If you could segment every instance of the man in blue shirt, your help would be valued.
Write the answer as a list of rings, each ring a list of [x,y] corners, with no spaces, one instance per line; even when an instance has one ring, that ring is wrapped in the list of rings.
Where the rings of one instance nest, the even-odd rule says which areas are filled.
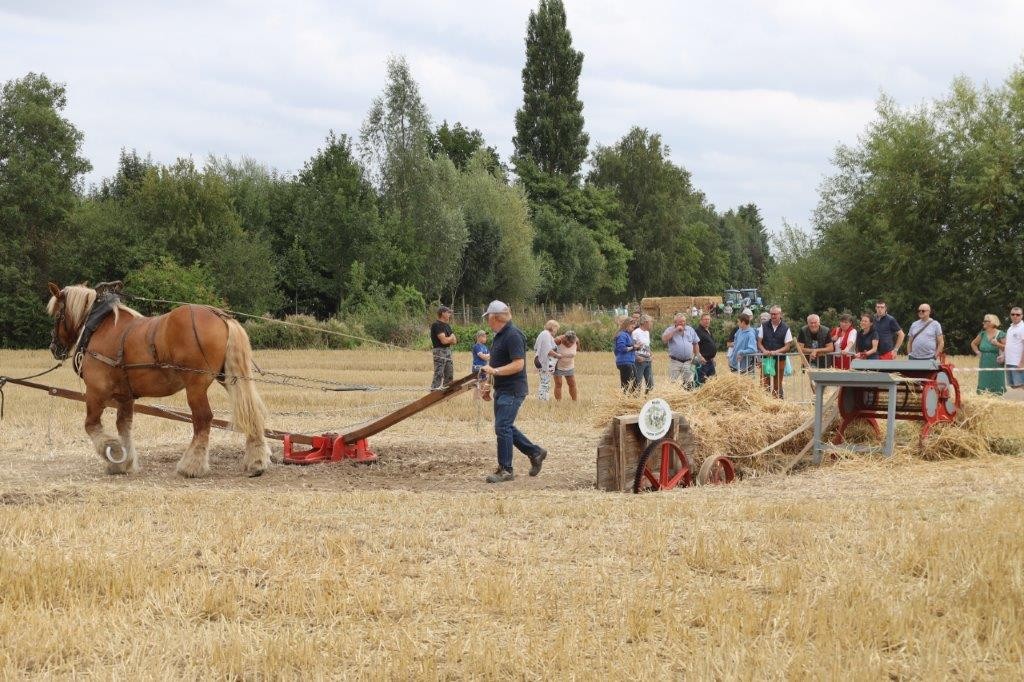
[[[526,340],[524,334],[512,324],[510,308],[504,303],[496,300],[491,302],[484,314],[488,325],[494,333],[488,364],[483,367],[483,371],[494,378],[493,396],[498,469],[486,478],[488,483],[499,483],[513,480],[513,446],[527,456],[531,463],[530,476],[537,476],[548,451],[532,442],[515,427],[515,419],[528,391],[526,368]]]
[[[662,334],[662,340],[668,348],[669,360],[669,377],[671,381],[680,381],[686,386],[692,385],[693,379],[692,363],[695,361],[700,362],[699,347],[699,338],[694,330],[686,322],[686,315],[678,312],[674,317],[673,325],[666,328]]]
[[[874,327],[877,334],[879,343],[877,351],[878,359],[885,360],[895,359],[896,353],[901,347],[905,338],[905,333],[896,319],[887,313],[887,306],[884,300],[878,299],[875,305],[876,310]]]

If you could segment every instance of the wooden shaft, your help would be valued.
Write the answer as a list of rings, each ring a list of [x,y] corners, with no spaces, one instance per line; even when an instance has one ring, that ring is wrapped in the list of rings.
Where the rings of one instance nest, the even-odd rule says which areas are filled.
[[[86,397],[83,393],[67,389],[59,388],[18,379],[8,378],[6,382],[34,389],[43,390],[54,396],[82,402],[86,402]],[[181,422],[192,423],[191,415],[185,412],[136,403],[133,412]],[[311,436],[296,434],[269,429],[264,429],[265,438],[276,440],[283,440],[286,435],[290,435],[293,443],[312,445],[313,441]],[[216,428],[227,430],[233,430],[230,421],[219,419],[213,419],[210,425]],[[117,402],[109,399],[104,407],[117,408]]]
[[[420,412],[425,409],[471,389],[477,379],[477,373],[472,373],[452,383],[444,391],[433,391],[401,408],[369,423],[351,432],[341,435],[345,443],[351,444],[374,435]]]

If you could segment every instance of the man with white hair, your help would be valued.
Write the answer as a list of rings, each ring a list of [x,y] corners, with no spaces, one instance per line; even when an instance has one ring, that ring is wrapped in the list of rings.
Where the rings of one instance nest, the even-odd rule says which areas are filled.
[[[699,338],[694,330],[687,323],[686,315],[681,312],[675,315],[673,325],[666,328],[662,335],[662,340],[667,346],[670,360],[669,367],[669,376],[671,381],[681,381],[685,386],[689,386],[693,383],[692,361],[699,351]]]
[[[816,313],[807,316],[807,324],[800,329],[797,338],[797,347],[809,366],[818,369],[823,369],[831,366],[831,354],[834,349],[834,343],[831,337],[831,329],[821,325],[820,318]]]
[[[793,341],[791,331],[783,320],[781,306],[775,305],[770,308],[769,320],[761,325],[758,331],[758,347],[763,356],[762,365],[762,383],[776,398],[784,398],[783,381],[787,359],[785,355]],[[768,371],[769,365],[774,367],[773,374]],[[771,359],[775,361],[768,364]]]
[[[488,364],[481,370],[494,378],[493,395],[495,433],[497,438],[498,469],[486,478],[487,483],[499,483],[513,480],[513,447],[527,456],[531,463],[530,476],[537,476],[548,451],[532,442],[515,427],[515,421],[519,410],[528,393],[526,365],[526,338],[522,331],[512,324],[510,308],[503,302],[496,300],[491,302],[483,316],[494,333]]]

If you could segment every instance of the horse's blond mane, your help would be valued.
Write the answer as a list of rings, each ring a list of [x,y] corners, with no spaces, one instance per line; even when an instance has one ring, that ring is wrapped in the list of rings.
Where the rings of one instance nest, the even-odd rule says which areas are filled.
[[[96,290],[83,285],[69,285],[63,290],[65,303],[65,313],[68,319],[69,326],[73,329],[81,328],[97,297]],[[134,317],[144,317],[141,313],[120,303],[113,309],[115,325],[118,320],[118,314],[121,309]],[[56,315],[57,303],[56,297],[51,296],[47,305],[47,312],[52,317]]]

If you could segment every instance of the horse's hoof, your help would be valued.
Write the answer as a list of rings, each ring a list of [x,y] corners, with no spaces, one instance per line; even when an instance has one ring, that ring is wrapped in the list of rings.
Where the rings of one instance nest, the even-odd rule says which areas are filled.
[[[118,475],[127,473],[133,465],[128,452],[119,441],[113,440],[108,440],[102,445],[100,454],[107,463],[106,470],[108,474],[114,475]]]
[[[180,461],[176,468],[176,472],[180,475],[186,478],[200,478],[206,475],[209,470],[208,466],[201,466],[197,468],[182,464]]]
[[[257,470],[249,473],[249,477],[252,478],[258,477],[262,476],[265,472],[265,469],[259,469]]]

